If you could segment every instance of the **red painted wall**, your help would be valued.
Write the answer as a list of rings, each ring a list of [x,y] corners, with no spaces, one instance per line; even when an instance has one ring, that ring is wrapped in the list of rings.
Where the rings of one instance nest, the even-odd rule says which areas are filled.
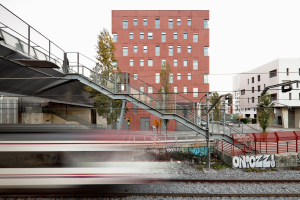
[[[209,91],[209,84],[204,82],[204,76],[200,75],[192,76],[192,80],[188,80],[187,74],[209,74],[209,56],[204,56],[204,47],[209,47],[209,29],[204,29],[204,20],[209,20],[209,11],[205,10],[181,11],[156,11],[134,10],[114,10],[112,13],[112,33],[117,33],[117,43],[115,44],[117,49],[116,56],[118,60],[118,65],[122,72],[127,72],[131,74],[138,74],[138,78],[142,80],[156,88],[160,88],[160,84],[155,83],[155,73],[160,73],[162,59],[170,64],[173,75],[173,81],[172,88],[177,87],[180,94],[194,102],[198,102],[204,94],[203,92]],[[137,114],[134,114],[131,109],[126,115],[132,117],[132,122],[129,129],[140,129],[140,118],[150,118],[150,128],[154,123],[155,117],[148,112],[139,109]],[[170,120],[169,131],[176,130],[176,124],[174,120]],[[160,29],[155,29],[155,19],[160,19]],[[155,46],[160,46],[160,56],[155,56]],[[198,70],[193,70],[193,60],[198,60]],[[161,36],[162,32],[166,32],[166,42],[161,42]],[[128,20],[128,29],[123,29],[123,19]],[[193,33],[198,33],[198,43],[193,42]],[[198,97],[193,97],[193,88],[198,87]],[[123,56],[123,47],[128,47],[128,56]],[[173,29],[169,29],[168,23],[171,18],[173,19]],[[173,56],[169,56],[169,46],[173,46]],[[153,32],[153,39],[148,39],[148,32]],[[153,66],[148,66],[148,59],[153,59]],[[188,65],[184,68],[183,63],[183,59],[187,59]],[[138,45],[138,52],[134,54],[133,47]],[[183,94],[183,86],[188,88],[187,94]],[[143,52],[143,45],[147,45],[147,53]],[[177,46],[181,45],[181,53],[177,53]],[[140,67],[140,59],[144,59],[144,66]],[[147,25],[143,25],[143,18],[147,18]],[[181,25],[177,25],[177,18],[181,18]],[[133,32],[133,39],[129,39],[129,32]],[[140,39],[140,32],[144,32],[144,39]],[[187,39],[183,39],[183,32],[187,32]],[[177,73],[181,73],[181,80],[177,80]],[[187,51],[188,46],[191,46],[192,50],[190,54]],[[187,19],[191,19],[191,26],[187,25]],[[177,59],[178,67],[174,66],[174,59]],[[127,108],[132,108],[132,103],[127,103]],[[129,66],[130,59],[133,59],[133,66]],[[138,21],[137,25],[133,25],[135,17]],[[177,32],[177,39],[174,39],[174,32]]]

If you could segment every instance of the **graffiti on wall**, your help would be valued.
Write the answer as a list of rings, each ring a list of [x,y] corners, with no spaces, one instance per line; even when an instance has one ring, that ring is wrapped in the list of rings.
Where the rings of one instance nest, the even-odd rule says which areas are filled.
[[[275,155],[258,155],[256,156],[234,156],[232,160],[233,167],[238,168],[245,168],[243,169],[252,168],[265,168],[274,167],[276,166],[275,159]]]
[[[188,148],[189,152],[190,152],[195,155],[198,156],[206,156],[207,154],[207,147],[190,147]],[[213,148],[210,147],[210,152],[214,152]]]

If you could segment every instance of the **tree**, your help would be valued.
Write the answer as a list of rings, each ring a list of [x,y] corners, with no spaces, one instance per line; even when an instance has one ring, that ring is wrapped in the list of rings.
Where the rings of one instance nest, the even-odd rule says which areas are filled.
[[[161,68],[160,77],[160,82],[161,86],[158,91],[159,95],[158,96],[159,100],[164,103],[164,107],[162,107],[162,111],[166,113],[171,112],[172,112],[172,108],[173,104],[172,103],[173,91],[171,87],[171,83],[173,82],[173,78],[171,68],[169,64],[165,62],[164,61]],[[164,122],[166,126],[166,132],[167,134],[169,119],[164,119]]]
[[[274,103],[272,103],[272,99],[270,94],[266,93],[266,94],[262,96],[259,100],[259,103],[257,104],[258,110],[258,114],[257,116],[259,124],[262,129],[262,132],[265,133],[267,128],[270,124],[270,118],[272,114],[273,116],[273,109]]]
[[[112,38],[107,30],[103,29],[98,36],[96,48],[97,53],[96,57],[97,61],[96,66],[92,69],[104,78],[100,78],[100,76],[91,73],[91,78],[102,85],[112,88],[114,87],[115,78],[117,83],[121,83],[122,79],[120,78],[121,70],[119,69],[115,55],[116,47],[114,46]],[[85,90],[90,93],[90,98],[93,98],[94,102],[94,106],[98,115],[106,119],[107,125],[108,126],[114,122],[116,122],[121,112],[122,104],[122,100],[114,100],[95,89],[91,87],[87,86]],[[117,70],[116,75],[113,70]],[[128,111],[127,107],[124,112]],[[116,90],[120,90],[119,86]]]
[[[214,121],[220,121],[221,117],[220,108],[220,101],[218,101],[215,106],[214,110],[213,111],[213,117]],[[212,105],[218,100],[219,96],[219,95],[217,92],[213,92],[210,96],[210,104]]]

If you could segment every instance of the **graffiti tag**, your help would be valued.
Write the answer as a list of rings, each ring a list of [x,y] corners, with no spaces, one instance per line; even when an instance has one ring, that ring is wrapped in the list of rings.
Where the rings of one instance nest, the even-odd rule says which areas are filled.
[[[257,156],[237,156],[233,157],[232,162],[233,166],[236,168],[242,168],[264,168],[274,167],[276,166],[275,159],[275,155],[261,155]]]

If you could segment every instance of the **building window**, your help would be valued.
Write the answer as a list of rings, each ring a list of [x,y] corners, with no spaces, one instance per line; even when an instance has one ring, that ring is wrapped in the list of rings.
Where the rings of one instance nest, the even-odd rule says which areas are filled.
[[[193,70],[198,70],[198,60],[194,60],[193,63]]]
[[[123,56],[128,56],[128,47],[123,47]]]
[[[144,66],[144,60],[142,58],[140,61],[140,66]]]
[[[177,32],[174,32],[174,39],[177,39]]]
[[[179,92],[177,91],[177,87],[174,87],[174,93],[175,93]],[[299,94],[299,99],[300,97],[300,92]]]
[[[152,59],[148,59],[148,66],[153,66],[153,60]]]
[[[188,60],[184,59],[183,66],[187,66],[187,61]]]
[[[183,35],[183,39],[187,39],[187,32],[184,32]]]
[[[137,53],[137,46],[134,46],[134,53]]]
[[[147,19],[145,19],[147,18],[143,19],[143,25],[147,25]]]
[[[191,73],[188,73],[188,80],[191,80]]]
[[[133,32],[130,32],[130,39],[133,39]]]
[[[177,80],[181,80],[181,73],[177,73]]]
[[[123,20],[123,29],[128,29],[128,20]]]
[[[190,26],[191,24],[191,19],[188,19],[187,21],[187,25]]]
[[[208,29],[209,28],[208,21],[210,20],[204,20],[204,29]]]
[[[252,87],[252,93],[254,93],[254,87]]]
[[[299,69],[299,76],[300,74],[300,67]]]
[[[137,24],[137,19],[135,17],[134,22],[135,27]]]
[[[296,84],[296,88],[299,88],[299,83],[297,82]]]
[[[181,53],[181,46],[177,46],[177,53]]]
[[[249,79],[247,79],[248,85],[249,83]]]
[[[144,33],[142,32],[140,32],[140,39],[144,39]]]
[[[166,64],[166,60],[163,59],[161,64],[162,66]]]
[[[155,49],[155,54],[156,56],[160,56],[160,46],[156,46]]]
[[[160,81],[160,73],[156,73],[155,79],[155,83],[159,83]]]
[[[166,42],[166,33],[164,31],[162,34],[162,42]]]
[[[177,59],[174,59],[174,66],[177,66]]]
[[[144,87],[140,87],[140,91],[143,92],[144,92]]]
[[[241,95],[245,95],[245,89],[244,89],[242,90],[241,91]]]
[[[260,100],[260,96],[258,96],[258,103]]]
[[[257,76],[258,82],[260,81],[260,75]]]
[[[204,47],[204,56],[208,56],[208,47]]]
[[[198,88],[193,88],[193,97],[198,97]]]
[[[188,53],[191,53],[191,46],[188,46]]]
[[[147,53],[147,46],[144,46],[143,48],[143,52],[146,53]]]
[[[193,33],[193,42],[198,42],[198,33]]]
[[[289,75],[289,68],[286,68],[286,75]]]
[[[130,59],[130,66],[133,66],[133,59]]]
[[[173,56],[173,46],[169,46],[169,56]]]
[[[117,42],[117,33],[113,33],[113,42]]]
[[[260,86],[258,86],[258,92],[260,92]]]
[[[158,29],[160,28],[160,19],[155,19],[155,28]]]
[[[173,19],[169,19],[169,29],[172,29],[173,27]]]
[[[252,103],[254,103],[254,97],[252,97]]]
[[[181,19],[177,19],[177,25],[181,25]]]
[[[187,94],[187,87],[185,87],[183,88],[184,94]]]
[[[170,73],[169,78],[169,83],[173,83],[173,73]]]
[[[138,80],[138,74],[134,74],[134,80]]]
[[[254,77],[252,77],[252,83],[254,83]]]
[[[299,94],[299,101],[300,99],[300,92]]]
[[[133,104],[133,113],[137,114],[136,113],[138,112],[137,105]]]
[[[269,72],[269,78],[276,77],[277,75],[277,69],[270,71]]]
[[[152,32],[148,32],[148,39],[153,39],[153,33]]]
[[[277,100],[277,93],[273,94],[271,94],[271,97],[272,101]]]
[[[264,88],[265,90],[266,86],[264,83]]]
[[[293,99],[292,98],[292,93],[289,93],[289,100]]]
[[[148,94],[152,94],[153,92],[153,87],[148,87]]]
[[[249,96],[248,98],[248,104],[249,102]]]
[[[204,83],[208,83],[208,75],[205,74],[204,77]]]

